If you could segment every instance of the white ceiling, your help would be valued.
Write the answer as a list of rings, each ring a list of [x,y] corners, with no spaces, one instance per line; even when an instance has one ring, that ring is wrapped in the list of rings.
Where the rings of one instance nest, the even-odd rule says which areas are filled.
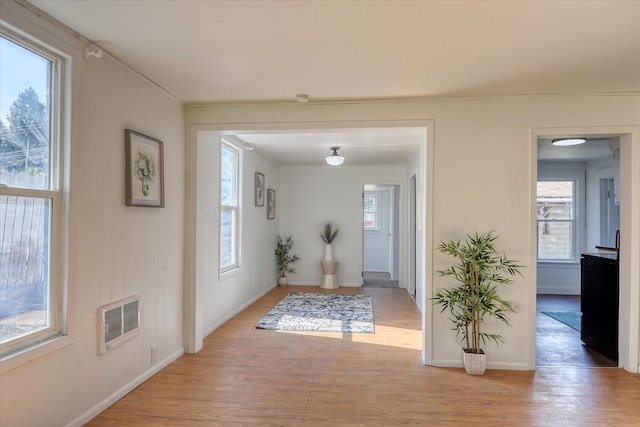
[[[425,141],[426,135],[424,128],[379,128],[375,129],[353,129],[337,131],[310,131],[302,133],[280,133],[238,134],[234,135],[245,143],[255,148],[260,153],[282,164],[317,165],[324,164],[324,158],[333,152],[329,148],[335,146],[340,147],[339,154],[345,157],[345,165],[374,165],[407,164],[411,155],[417,155],[421,143]]]
[[[312,101],[451,96],[504,95],[558,93],[640,92],[640,1],[323,1],[91,0],[29,0],[35,5],[160,85],[183,102],[295,101],[296,93],[308,94]],[[295,144],[293,135],[252,136],[252,144],[284,161],[290,161],[291,153],[299,149],[310,155],[305,148],[319,146],[324,150],[334,142],[355,152],[371,154],[358,146],[376,145],[373,162],[406,156],[410,142],[390,145],[376,142],[391,138],[386,134],[374,134],[367,130],[370,141],[360,142],[353,132],[343,135],[333,133],[316,137],[320,141]],[[394,140],[403,142],[406,135],[398,135]]]
[[[610,141],[609,137],[588,137],[586,143],[573,146],[556,146],[552,145],[552,139],[538,139],[538,160],[553,161],[564,160],[587,161],[605,157],[612,157],[613,153],[610,149]]]

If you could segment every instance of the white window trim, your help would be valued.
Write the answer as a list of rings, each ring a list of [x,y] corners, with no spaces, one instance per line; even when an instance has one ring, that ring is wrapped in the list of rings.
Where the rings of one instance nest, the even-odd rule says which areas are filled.
[[[580,263],[581,244],[582,240],[580,230],[583,225],[583,211],[582,202],[584,195],[584,170],[580,170],[572,169],[571,164],[566,168],[560,165],[553,165],[560,170],[553,169],[549,170],[539,170],[537,181],[574,181],[574,206],[572,230],[573,234],[573,246],[572,257],[569,259],[554,259],[538,258],[538,242],[536,237],[536,259],[538,264],[563,264],[568,265]],[[536,230],[539,221],[536,217]]]
[[[51,60],[52,71],[50,109],[50,186],[48,190],[23,189],[2,187],[2,194],[32,197],[49,198],[52,204],[51,215],[50,277],[49,281],[51,326],[15,341],[0,355],[0,374],[58,350],[74,342],[68,335],[68,279],[69,227],[68,218],[70,173],[68,168],[70,153],[70,133],[72,70],[72,60],[71,56],[47,44],[23,31],[0,20],[0,35]]]
[[[218,184],[221,192],[222,161],[221,150],[225,146],[235,151],[236,155],[236,206],[231,209],[236,212],[235,231],[235,263],[224,267],[220,263],[220,255],[218,258],[219,280],[230,277],[241,271],[242,267],[241,258],[242,206],[242,149],[228,137],[220,138],[220,147],[218,151],[219,161],[219,180]],[[219,209],[218,234],[219,233],[221,224],[222,212],[228,208],[222,206],[220,199],[218,199]],[[218,241],[218,250],[221,251],[221,240],[219,236]]]
[[[363,202],[363,228],[365,231],[374,232],[380,230],[379,217],[379,198],[377,194],[364,194],[364,198],[371,197],[375,198],[375,203],[376,209],[373,211],[365,211],[364,206],[364,199]],[[366,227],[364,224],[364,213],[374,213],[375,222],[373,227]]]

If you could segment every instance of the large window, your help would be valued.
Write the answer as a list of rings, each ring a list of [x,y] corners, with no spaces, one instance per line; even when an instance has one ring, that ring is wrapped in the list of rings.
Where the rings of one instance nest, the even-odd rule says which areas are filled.
[[[63,289],[60,266],[63,258],[61,252],[62,197],[60,180],[62,169],[60,158],[60,85],[63,63],[59,57],[33,42],[20,39],[1,28],[0,37],[0,278],[0,355],[8,354],[63,332]]]
[[[575,204],[576,182],[571,180],[555,181],[538,181],[537,186],[537,216],[538,260],[543,261],[574,261],[576,257],[576,237]]]
[[[219,235],[220,245],[219,258],[220,272],[223,273],[239,267],[239,239],[240,231],[239,227],[240,223],[239,218],[240,185],[239,180],[240,151],[231,144],[223,140],[220,147],[220,231]]]

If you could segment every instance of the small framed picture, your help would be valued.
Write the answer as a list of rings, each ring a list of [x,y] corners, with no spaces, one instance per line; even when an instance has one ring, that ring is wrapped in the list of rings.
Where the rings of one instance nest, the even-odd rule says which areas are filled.
[[[164,207],[164,176],[163,153],[163,142],[129,129],[125,129],[125,193],[127,206]]]
[[[276,191],[272,189],[268,189],[267,192],[267,219],[275,219],[276,207]]]
[[[256,171],[255,176],[255,206],[264,206],[265,202],[265,175]]]

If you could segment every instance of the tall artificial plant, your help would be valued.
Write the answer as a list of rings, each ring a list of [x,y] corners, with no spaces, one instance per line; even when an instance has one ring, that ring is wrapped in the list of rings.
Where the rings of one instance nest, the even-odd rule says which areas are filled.
[[[521,266],[515,261],[499,254],[493,244],[498,237],[492,231],[481,235],[476,232],[474,236],[468,235],[464,243],[457,241],[441,242],[437,247],[437,251],[454,257],[457,261],[448,268],[437,272],[441,276],[453,277],[458,284],[451,288],[438,290],[433,298],[434,304],[442,306],[441,312],[449,310],[456,334],[466,343],[466,352],[479,354],[483,353],[481,345],[489,341],[497,344],[504,342],[501,335],[485,332],[480,328],[487,318],[495,318],[510,326],[510,321],[506,313],[515,311],[513,304],[500,296],[496,284],[513,284],[513,276],[522,275],[520,271]]]

